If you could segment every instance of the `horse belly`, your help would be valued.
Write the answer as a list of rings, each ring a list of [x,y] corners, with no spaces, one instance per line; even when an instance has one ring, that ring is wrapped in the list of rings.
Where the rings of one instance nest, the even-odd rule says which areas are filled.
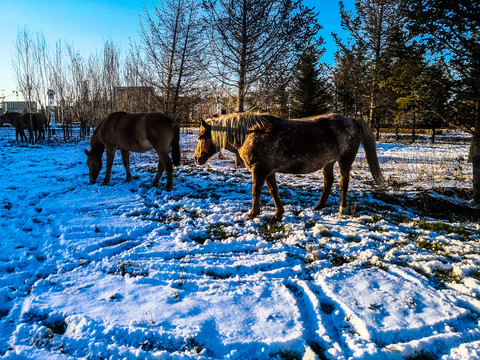
[[[303,159],[293,159],[284,163],[280,165],[277,171],[281,173],[292,174],[306,174],[314,172],[319,170],[323,168],[329,161],[325,161],[325,159],[307,158]]]
[[[295,149],[291,146],[285,146],[284,151],[278,151],[278,154],[284,155],[276,157],[281,160],[278,164],[279,172],[293,174],[308,174],[322,169],[327,164],[338,159],[338,154],[335,149],[337,148],[336,145],[331,143],[326,145],[322,144],[314,144],[310,143],[310,146],[304,147],[299,146]],[[285,148],[290,150],[285,153]]]
[[[148,151],[153,149],[153,146],[148,139],[144,139],[144,140],[140,142],[140,145],[142,149],[145,149],[142,151]]]
[[[130,151],[139,153],[143,153],[149,151],[153,149],[153,146],[148,139],[144,139],[142,140],[131,141],[127,142],[123,142],[118,145],[118,148]]]

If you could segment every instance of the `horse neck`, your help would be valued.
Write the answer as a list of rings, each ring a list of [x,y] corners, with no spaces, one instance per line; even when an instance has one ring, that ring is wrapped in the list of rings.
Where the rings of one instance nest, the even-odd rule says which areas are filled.
[[[231,121],[217,120],[212,127],[212,140],[214,144],[217,148],[223,148],[229,150],[232,148],[236,148],[237,149],[242,146],[246,136],[244,129],[240,130],[238,126],[233,125]]]
[[[267,122],[265,118],[262,116],[240,114],[236,114],[217,120],[212,127],[212,140],[217,147],[225,148],[228,150],[228,146],[239,149],[243,144],[250,133],[264,129]]]
[[[5,121],[11,124],[12,125],[16,125],[14,124],[15,122],[16,116],[11,113],[7,113],[3,115],[2,116],[2,121]]]
[[[105,149],[105,147],[103,143],[98,139],[98,134],[94,134],[97,135],[97,136],[93,136],[90,143],[91,149],[90,151],[92,155],[99,156],[101,156],[103,153]]]

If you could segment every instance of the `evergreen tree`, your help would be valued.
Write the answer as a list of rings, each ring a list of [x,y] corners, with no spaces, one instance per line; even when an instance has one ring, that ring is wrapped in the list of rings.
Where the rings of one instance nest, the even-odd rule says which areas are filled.
[[[322,80],[319,65],[319,58],[314,48],[310,47],[302,54],[294,80],[294,84],[291,91],[291,104],[292,116],[298,118],[311,116],[327,112],[331,101],[326,82]]]
[[[362,96],[368,96],[369,106],[368,123],[372,128],[376,125],[379,125],[379,108],[385,105],[386,98],[382,96],[382,92],[379,87],[386,65],[385,60],[389,60],[385,57],[385,52],[387,51],[392,31],[403,28],[405,21],[399,11],[399,0],[356,0],[355,5],[356,11],[355,15],[345,10],[343,2],[340,2],[340,8],[342,27],[347,30],[354,41],[354,46],[362,50],[366,63],[368,72],[368,76],[366,84],[368,93],[362,94]],[[343,51],[348,50],[348,46],[344,45],[335,34],[333,34],[337,43]]]
[[[365,57],[365,53],[359,43],[349,47],[344,46],[336,53],[335,66],[333,72],[334,102],[334,111],[344,114],[351,117],[360,116],[362,119],[366,113],[368,115],[369,104],[368,97],[369,92],[368,71],[368,63]]]
[[[462,119],[462,123],[467,130],[474,128],[470,154],[473,166],[473,202],[480,205],[480,31],[480,0],[402,0],[404,13],[410,18],[410,26],[413,31],[422,36],[425,44],[435,53],[439,56],[445,55],[454,72],[454,78],[458,79],[456,87],[458,105],[456,109],[461,111],[456,118]]]

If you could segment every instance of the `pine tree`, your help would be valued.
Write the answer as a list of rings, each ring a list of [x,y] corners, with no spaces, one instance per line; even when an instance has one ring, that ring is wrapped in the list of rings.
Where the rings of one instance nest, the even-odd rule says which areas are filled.
[[[340,8],[342,27],[347,30],[354,41],[355,46],[363,51],[368,69],[368,77],[367,81],[368,93],[362,96],[368,96],[369,106],[368,122],[371,127],[378,125],[379,117],[376,113],[378,109],[386,100],[379,88],[379,84],[382,80],[382,75],[385,69],[385,53],[388,47],[391,32],[403,27],[405,21],[399,10],[399,0],[356,0],[355,4],[356,10],[355,15],[345,10],[343,2],[340,2]],[[337,44],[344,50],[349,48],[341,42],[334,33]]]
[[[473,127],[473,135],[470,154],[473,166],[473,202],[480,205],[480,31],[480,2],[476,0],[402,0],[404,13],[410,18],[411,30],[420,35],[430,50],[440,56],[447,54],[447,58],[458,80],[456,88],[457,95],[456,99],[461,106],[457,107],[461,110],[457,117],[461,119],[466,130]],[[470,106],[464,106],[469,102]]]
[[[329,108],[330,98],[327,87],[326,82],[322,80],[319,65],[319,59],[315,49],[311,46],[302,54],[296,74],[291,92],[291,102],[292,116],[299,118],[320,114],[326,112]]]

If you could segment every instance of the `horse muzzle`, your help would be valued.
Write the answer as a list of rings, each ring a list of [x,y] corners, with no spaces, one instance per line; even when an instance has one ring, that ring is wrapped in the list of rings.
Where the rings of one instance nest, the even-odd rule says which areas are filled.
[[[196,156],[195,160],[197,165],[203,165],[207,162],[206,161],[205,157],[202,156],[197,158]]]

